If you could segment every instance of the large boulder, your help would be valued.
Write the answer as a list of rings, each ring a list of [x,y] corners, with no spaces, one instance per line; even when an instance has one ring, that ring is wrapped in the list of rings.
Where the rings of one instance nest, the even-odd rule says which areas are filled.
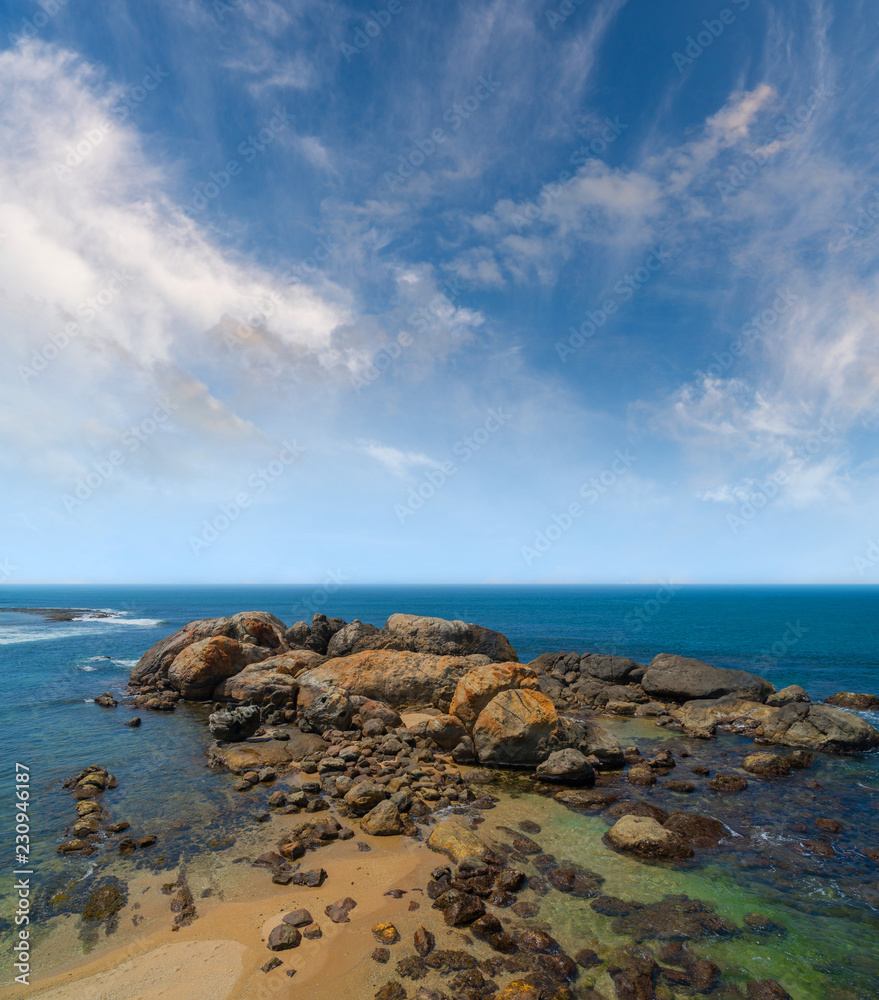
[[[344,626],[338,631],[333,634],[327,646],[326,652],[328,656],[333,657],[350,655],[361,641],[379,634],[379,630],[376,626],[356,620]]]
[[[242,612],[229,617],[197,620],[190,622],[178,631],[154,644],[141,658],[131,672],[130,681],[133,688],[153,688],[167,678],[169,669],[177,655],[193,643],[216,636],[225,636],[241,643],[265,647],[268,651],[266,657],[286,648],[284,637],[286,625],[273,615],[266,612]]]
[[[536,768],[536,776],[541,780],[569,785],[592,787],[595,782],[595,772],[584,754],[572,747],[552,752],[547,759]]]
[[[464,725],[455,715],[439,715],[429,720],[425,727],[426,735],[430,738],[441,748],[448,751],[455,749],[467,735]]]
[[[631,658],[600,654],[584,654],[580,660],[580,671],[602,681],[620,685],[635,681],[640,681],[646,668]]]
[[[295,704],[299,685],[290,674],[276,672],[268,660],[246,667],[238,673],[221,682],[213,691],[213,699],[218,701],[251,702],[262,704],[286,705]]]
[[[763,736],[769,743],[840,753],[854,753],[867,751],[879,747],[879,732],[858,715],[825,704],[791,703],[778,710],[774,717],[763,722]]]
[[[682,702],[697,699],[715,699],[729,695],[734,695],[754,701],[765,702],[768,696],[774,692],[774,687],[768,680],[748,672],[714,667],[702,661],[673,654],[660,654],[652,659],[641,681],[644,691],[652,697]]]
[[[403,832],[404,826],[397,805],[392,801],[387,799],[380,802],[363,817],[360,822],[361,829],[366,833],[373,836],[386,836],[397,835]]]
[[[474,668],[458,681],[449,710],[449,714],[457,717],[468,731],[471,731],[479,715],[495,696],[502,691],[520,688],[535,689],[539,684],[533,671],[517,662],[493,663]]]
[[[445,656],[483,655],[496,662],[517,662],[518,658],[509,641],[501,633],[473,624],[462,621],[395,613],[388,618],[385,628],[376,634],[366,636],[356,644],[355,650],[374,649],[394,649]]]
[[[693,849],[676,833],[661,826],[655,819],[641,816],[626,815],[619,819],[607,832],[605,836],[606,841],[617,850],[636,855],[643,858],[665,860],[682,860],[693,856]]]
[[[526,766],[535,766],[543,762],[555,748],[554,743],[560,728],[560,721],[553,702],[542,693],[528,690],[512,689],[498,693],[481,712],[472,728],[472,737],[479,760],[484,763]]]
[[[777,691],[767,698],[766,704],[772,707],[782,707],[787,704],[794,702],[800,702],[807,703],[811,700],[807,692],[800,685],[790,685]]]
[[[345,692],[337,688],[328,688],[320,693],[303,712],[300,722],[300,729],[317,733],[322,733],[332,730],[345,731],[349,729],[355,711],[355,707]]]
[[[317,688],[342,687],[351,695],[358,695],[397,707],[404,706],[415,708],[432,706],[447,711],[458,682],[467,672],[487,661],[483,657],[445,656],[394,650],[366,650],[349,656],[332,658],[298,676],[301,687]]]
[[[431,849],[444,854],[457,863],[469,857],[484,858],[489,850],[485,843],[472,831],[453,820],[444,820],[437,823],[430,835],[427,843]]]
[[[196,642],[186,647],[175,657],[169,668],[167,678],[169,683],[184,698],[190,700],[206,700],[211,698],[215,689],[221,682],[243,670],[245,666],[267,657],[269,653],[268,648],[249,644],[243,644],[234,639],[218,636]]]
[[[712,731],[717,724],[744,723],[758,725],[777,716],[778,709],[752,700],[732,696],[714,700],[696,700],[685,703],[680,710],[679,717],[685,733],[693,735]]]
[[[208,722],[209,730],[216,740],[227,742],[240,742],[246,740],[255,734],[260,725],[261,720],[259,708],[255,705],[241,707],[231,711],[213,713],[209,718]]]

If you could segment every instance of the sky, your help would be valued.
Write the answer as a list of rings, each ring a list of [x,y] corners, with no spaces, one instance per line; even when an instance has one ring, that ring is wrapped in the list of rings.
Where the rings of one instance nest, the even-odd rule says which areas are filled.
[[[879,267],[879,11],[861,0],[491,0],[429,4],[422,0],[0,0],[0,475],[0,583],[73,582],[879,583]]]

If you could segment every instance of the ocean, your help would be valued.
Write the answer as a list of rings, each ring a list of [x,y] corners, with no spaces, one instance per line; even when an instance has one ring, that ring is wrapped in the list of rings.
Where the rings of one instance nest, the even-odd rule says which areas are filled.
[[[5,586],[0,594],[0,737],[8,792],[14,788],[16,763],[30,768],[36,925],[74,905],[101,871],[95,858],[59,858],[55,851],[73,814],[70,796],[60,790],[61,781],[93,762],[109,769],[120,779],[112,810],[140,829],[156,832],[167,846],[159,860],[131,862],[140,865],[195,863],[208,830],[229,837],[248,822],[247,807],[232,793],[230,777],[205,770],[206,707],[188,706],[170,714],[140,712],[144,724],[138,730],[123,727],[132,710],[98,708],[92,699],[105,690],[121,696],[131,667],[150,645],[194,619],[258,610],[274,613],[289,625],[316,612],[382,625],[389,614],[403,612],[472,621],[506,634],[524,662],[544,652],[562,649],[628,655],[643,663],[666,651],[763,674],[778,687],[799,682],[816,701],[840,690],[879,692],[879,587],[554,586],[355,586],[330,582],[323,586]],[[815,918],[778,950],[777,960],[814,949],[814,925],[835,940],[821,961],[846,970],[852,997],[879,997],[879,961],[874,957],[878,898],[853,891],[834,875],[830,885],[813,876],[781,879],[782,891],[766,882],[766,906],[794,923],[802,919],[805,898]],[[853,760],[826,760],[823,773],[855,790],[844,802],[853,821],[877,847],[875,800],[879,792],[879,754]],[[566,812],[555,832],[571,852],[599,819]],[[60,622],[3,608],[86,608],[111,615]],[[717,892],[736,910],[741,874],[718,862],[712,879]],[[638,745],[660,744],[667,734],[648,723],[631,723]],[[823,980],[803,975],[802,998],[820,997]],[[784,837],[781,818],[775,826],[768,811],[760,835]],[[867,882],[876,878],[875,864],[855,868]],[[5,904],[0,934],[12,929]],[[7,902],[11,884],[0,888],[0,901]],[[875,725],[879,714],[863,713]]]

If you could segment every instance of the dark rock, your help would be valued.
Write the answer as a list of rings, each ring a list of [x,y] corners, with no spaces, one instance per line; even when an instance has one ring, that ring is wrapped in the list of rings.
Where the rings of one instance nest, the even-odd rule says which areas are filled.
[[[380,988],[374,995],[375,1000],[406,1000],[406,993],[402,986],[397,982],[391,981]]]
[[[327,872],[322,868],[318,870],[311,870],[304,872],[298,872],[293,875],[291,882],[295,885],[316,888],[321,886],[327,878]]]
[[[109,692],[105,692],[94,699],[94,703],[102,707],[113,708],[118,707],[118,701]]]
[[[372,959],[380,964],[386,964],[390,959],[390,950],[385,947],[376,947],[371,954]]]
[[[604,880],[602,876],[588,870],[571,866],[556,868],[548,873],[547,880],[552,886],[562,892],[573,895],[578,898],[592,898],[600,893],[600,887]]]
[[[356,901],[349,897],[347,897],[325,907],[325,913],[335,923],[342,923],[349,922],[348,916],[351,910],[357,906]]]
[[[794,1000],[791,996],[776,980],[752,981],[747,982],[747,987],[749,1000]]]
[[[215,739],[225,742],[241,742],[248,739],[254,735],[261,725],[261,718],[259,706],[251,705],[214,713],[208,718],[208,725],[211,733]]]
[[[863,711],[879,711],[879,696],[867,693],[839,692],[825,699],[825,704],[845,709]]]
[[[476,895],[455,890],[450,890],[438,899],[435,903],[435,907],[442,909],[446,924],[450,926],[463,926],[469,924],[486,913],[485,906],[482,900]]]
[[[82,914],[82,918],[87,921],[108,919],[112,917],[125,906],[126,898],[116,885],[107,885],[94,890],[90,895]]]
[[[748,788],[748,783],[746,779],[738,775],[717,774],[707,782],[707,786],[713,791],[723,793],[734,793],[743,791]]]
[[[700,699],[715,699],[730,695],[734,695],[762,703],[774,690],[773,684],[761,677],[742,671],[717,668],[699,660],[672,654],[658,654],[649,664],[640,684],[649,696],[683,702]]]
[[[721,840],[729,835],[723,824],[717,820],[703,815],[680,812],[676,812],[671,814],[663,824],[664,828],[676,834],[687,843],[694,847],[701,848],[715,848]]]
[[[559,943],[546,932],[538,929],[529,928],[520,932],[517,936],[517,940],[520,947],[524,950],[535,953],[541,953],[550,954],[560,951]]]
[[[268,950],[279,951],[287,950],[298,947],[301,941],[301,933],[296,927],[286,923],[282,923],[274,928],[270,933],[267,944]]]
[[[272,971],[276,968],[280,967],[283,963],[279,958],[274,957],[261,966],[261,970],[264,974]]]
[[[295,927],[302,927],[313,923],[313,918],[307,909],[301,908],[286,914],[282,917],[282,922]]]
[[[435,936],[423,926],[419,926],[414,935],[414,946],[417,953],[420,957],[425,958],[433,951],[435,944]]]
[[[683,781],[671,781],[664,783],[664,787],[671,791],[681,794],[692,794],[695,790],[695,785],[689,782]]]
[[[662,825],[668,817],[667,812],[659,807],[644,801],[639,800],[619,802],[610,807],[607,811],[607,815],[616,818],[628,815],[635,816],[645,816],[653,819]]]
[[[713,989],[720,980],[721,972],[720,968],[711,961],[702,959],[694,962],[688,966],[687,970],[689,974],[691,987],[698,991],[707,992]]]
[[[544,781],[589,787],[595,786],[595,773],[584,755],[578,750],[571,748],[567,748],[551,753],[547,759],[536,768],[536,777]]]
[[[141,726],[141,717],[135,717],[123,724],[127,727],[137,728]]]

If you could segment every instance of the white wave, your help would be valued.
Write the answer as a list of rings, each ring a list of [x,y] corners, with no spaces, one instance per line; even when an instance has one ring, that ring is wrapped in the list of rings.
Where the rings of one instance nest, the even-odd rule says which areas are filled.
[[[113,624],[130,625],[142,627],[155,627],[164,624],[164,620],[160,619],[151,619],[147,618],[139,619],[114,618],[101,619],[109,624]]]
[[[78,665],[76,668],[85,672],[95,672],[100,669],[95,666],[85,665]]]

